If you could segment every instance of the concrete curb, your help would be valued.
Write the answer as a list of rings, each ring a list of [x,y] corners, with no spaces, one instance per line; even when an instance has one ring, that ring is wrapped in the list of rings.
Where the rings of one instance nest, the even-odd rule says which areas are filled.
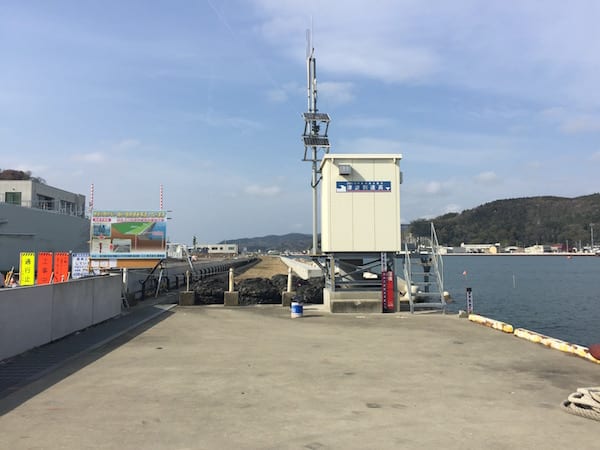
[[[578,356],[593,362],[600,364],[600,360],[595,358],[589,353],[589,349],[587,347],[571,343],[544,335],[536,332],[521,328],[517,328],[514,332],[514,336],[528,340],[531,342],[538,343],[550,348]]]
[[[482,316],[475,314],[469,314],[468,319],[473,322],[507,333],[513,333],[513,326],[509,324]]]

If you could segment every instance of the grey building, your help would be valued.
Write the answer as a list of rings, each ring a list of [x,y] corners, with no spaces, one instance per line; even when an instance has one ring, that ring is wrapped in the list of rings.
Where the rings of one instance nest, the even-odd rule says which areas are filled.
[[[38,182],[34,180],[0,180],[0,202],[26,207],[51,211],[81,217],[85,217],[85,196],[80,194],[73,193]]]
[[[90,221],[85,217],[85,196],[66,191],[32,180],[0,180],[0,271],[7,271],[13,267],[18,271],[20,252],[89,252]]]

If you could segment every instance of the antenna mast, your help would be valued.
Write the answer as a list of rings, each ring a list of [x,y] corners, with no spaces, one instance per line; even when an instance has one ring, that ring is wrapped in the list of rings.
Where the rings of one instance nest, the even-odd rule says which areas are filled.
[[[317,187],[320,181],[318,150],[322,149],[325,153],[329,153],[330,143],[327,135],[330,118],[328,114],[324,113],[319,113],[317,107],[317,94],[316,61],[312,44],[312,38],[311,31],[307,29],[307,50],[306,54],[307,62],[307,88],[308,112],[303,113],[305,124],[303,136],[304,146],[304,156],[303,161],[312,162],[312,177],[311,186],[313,190],[313,236],[312,255],[319,254],[318,239],[318,194]],[[309,148],[311,154],[309,158]],[[321,128],[324,124],[324,130]]]

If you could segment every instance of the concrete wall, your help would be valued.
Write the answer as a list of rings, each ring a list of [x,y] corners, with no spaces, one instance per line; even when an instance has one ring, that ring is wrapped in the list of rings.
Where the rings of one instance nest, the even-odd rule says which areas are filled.
[[[121,276],[103,276],[75,280],[49,285],[0,289],[0,361],[60,338],[77,331],[119,315],[121,311]]]
[[[309,260],[301,260],[292,258],[280,257],[281,261],[289,267],[292,268],[293,272],[299,277],[305,280],[312,278],[324,276],[322,270],[315,264]]]
[[[381,292],[375,291],[354,291],[342,289],[336,291],[332,291],[328,288],[324,288],[323,293],[324,301],[324,305],[327,310],[333,313],[382,313],[383,305],[382,306]]]

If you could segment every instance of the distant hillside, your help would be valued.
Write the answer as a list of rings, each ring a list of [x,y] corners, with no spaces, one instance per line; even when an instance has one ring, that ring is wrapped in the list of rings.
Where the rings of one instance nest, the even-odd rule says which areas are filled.
[[[600,242],[600,193],[573,198],[554,197],[550,196],[497,200],[463,212],[447,214],[431,220],[418,220],[411,222],[409,229],[416,236],[429,236],[429,223],[434,222],[440,244],[445,245],[457,246],[463,243],[499,243],[503,246],[513,245],[528,246],[538,244],[569,243],[570,247],[578,244],[580,240],[584,246],[591,242],[590,224],[597,225],[598,235],[593,242]]]
[[[234,239],[221,242],[226,243],[237,244],[240,251],[246,250],[250,252],[258,252],[256,251],[266,252],[270,250],[281,251],[290,251],[294,252],[307,250],[312,247],[312,235],[296,233],[287,234],[279,236],[275,235],[271,235],[260,237]]]

